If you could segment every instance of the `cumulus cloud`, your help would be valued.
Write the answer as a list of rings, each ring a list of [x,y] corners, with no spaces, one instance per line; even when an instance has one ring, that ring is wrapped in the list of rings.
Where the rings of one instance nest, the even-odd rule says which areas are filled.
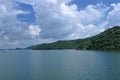
[[[111,4],[111,5],[113,9],[109,12],[107,17],[109,22],[109,25],[112,26],[116,25],[120,25],[120,3],[116,4],[115,3]]]
[[[28,28],[28,30],[26,30],[26,33],[31,36],[32,39],[36,38],[34,37],[39,37],[39,34],[41,31],[40,27],[37,25],[33,26],[35,25],[30,25]]]
[[[84,28],[88,29],[87,33],[89,33],[90,32],[89,27],[90,24],[92,24],[96,27],[97,26],[99,26],[95,24],[97,23],[103,18],[104,14],[107,9],[107,7],[102,8],[103,5],[89,5],[85,8],[81,10],[78,10],[77,6],[76,4],[68,5],[66,0],[66,2],[62,1],[60,2],[58,1],[54,4],[47,2],[46,5],[42,5],[43,4],[41,3],[40,3],[36,4],[36,8],[35,6],[34,9],[36,13],[37,18],[36,23],[40,25],[41,25],[41,29],[42,29],[40,36],[43,38],[53,38],[53,39],[55,38],[62,39],[62,38],[70,36],[72,34],[74,34],[79,35],[77,34],[75,33],[78,32],[78,29],[81,33],[83,30],[78,27],[77,28],[77,24],[79,24],[83,26]],[[85,37],[86,37],[86,32],[84,31],[85,32],[79,34],[83,34],[78,36],[78,38]],[[74,39],[77,37],[73,37]],[[101,31],[97,32],[98,33]],[[43,2],[45,2],[44,0]],[[42,4],[40,5],[38,4]],[[102,28],[104,28],[103,26]],[[94,35],[93,33],[92,35]],[[47,31],[48,30],[50,31]]]
[[[0,1],[0,48],[4,48],[15,47],[19,45],[20,47],[20,45],[23,46],[20,44],[19,44],[21,40],[25,40],[25,41],[30,38],[26,35],[25,36],[25,31],[29,25],[29,24],[24,22],[20,22],[17,18],[17,15],[20,14],[25,14],[29,13],[22,10],[18,10],[14,9],[14,2],[10,0],[2,0],[4,1]]]
[[[103,31],[109,27],[105,27],[108,26],[120,25],[120,18],[119,20],[120,14],[120,3],[114,4],[114,3],[110,6],[106,6],[103,4],[89,5],[81,9],[78,9],[78,5],[74,4],[68,4],[72,1],[70,0],[13,0],[0,0],[0,45],[4,47],[14,47],[15,45],[21,47],[19,46],[24,46],[46,42],[50,42],[63,39],[73,39],[89,37],[97,34]],[[20,7],[22,5],[18,5],[18,3],[20,4],[24,4],[24,6],[31,6],[26,10]],[[17,9],[16,5],[21,8]],[[18,17],[21,19],[18,19],[17,15],[21,15]],[[34,18],[34,20],[31,19]],[[29,19],[28,21],[26,20]]]

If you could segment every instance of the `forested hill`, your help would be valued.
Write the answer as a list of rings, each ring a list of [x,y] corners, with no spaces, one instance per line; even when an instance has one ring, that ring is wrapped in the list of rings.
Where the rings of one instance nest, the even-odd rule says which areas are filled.
[[[81,39],[73,40],[63,41],[59,41],[51,43],[45,44],[47,43],[38,45],[28,47],[27,49],[40,50],[59,49],[72,49],[87,50],[120,50],[120,26],[116,26],[114,27],[109,29],[95,36],[89,38]]]
[[[120,50],[120,26],[116,26],[114,27],[109,29],[103,32],[98,35],[94,36],[92,39],[85,42],[79,45],[78,49],[82,49],[95,50]]]
[[[38,45],[31,46],[26,49],[40,50],[46,50],[59,49],[77,49],[79,47],[80,43],[82,43],[90,39],[88,38],[84,39],[80,39],[74,40],[66,40],[68,41],[64,40],[63,40],[51,43],[46,43]]]

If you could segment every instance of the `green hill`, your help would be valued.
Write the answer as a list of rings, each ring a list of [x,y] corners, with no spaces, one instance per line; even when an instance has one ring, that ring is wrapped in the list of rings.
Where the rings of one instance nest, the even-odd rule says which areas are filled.
[[[72,49],[87,50],[120,50],[120,26],[116,26],[114,27],[109,29],[95,36],[89,38],[81,39],[73,40],[59,41],[51,43],[47,43],[34,46],[27,47],[29,48],[27,49],[39,50],[54,49]]]
[[[92,39],[87,41],[82,44],[80,44],[80,46],[76,49],[80,49],[95,50],[120,50],[120,26],[116,26],[114,27],[109,29],[101,33],[100,34],[93,37],[92,38]]]
[[[49,49],[47,50],[58,49],[77,49],[75,48],[79,47],[80,43],[82,43],[88,40],[88,37],[87,39],[83,39],[71,40],[66,41],[64,40],[51,43],[46,43],[34,46],[30,47],[32,46],[28,47],[28,49],[39,50],[44,50]]]

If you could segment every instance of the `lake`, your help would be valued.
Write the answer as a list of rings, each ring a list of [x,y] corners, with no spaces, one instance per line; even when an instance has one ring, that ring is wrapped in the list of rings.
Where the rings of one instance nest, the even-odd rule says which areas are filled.
[[[120,52],[118,51],[88,51],[70,50],[7,50],[3,51],[0,51],[0,80],[120,80]]]

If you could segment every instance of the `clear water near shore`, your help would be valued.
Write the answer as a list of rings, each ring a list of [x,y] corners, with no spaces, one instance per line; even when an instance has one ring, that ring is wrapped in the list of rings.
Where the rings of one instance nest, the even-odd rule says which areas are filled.
[[[86,51],[68,50],[40,50],[36,51],[28,50],[9,50],[11,51],[5,50],[7,51],[0,51],[0,80],[120,80],[120,55],[118,50],[118,52],[112,51]]]

